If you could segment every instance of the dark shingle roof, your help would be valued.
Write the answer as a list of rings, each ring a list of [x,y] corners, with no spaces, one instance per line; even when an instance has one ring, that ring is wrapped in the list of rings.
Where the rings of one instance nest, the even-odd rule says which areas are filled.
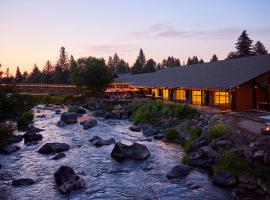
[[[139,74],[135,75],[125,74],[120,75],[115,81],[118,82],[126,82],[136,86],[163,87],[172,87],[195,88],[200,88],[231,89],[240,85],[248,81],[269,71],[270,71],[270,54],[262,56],[255,56],[221,61],[210,63],[193,65],[189,66],[168,68],[152,73]]]

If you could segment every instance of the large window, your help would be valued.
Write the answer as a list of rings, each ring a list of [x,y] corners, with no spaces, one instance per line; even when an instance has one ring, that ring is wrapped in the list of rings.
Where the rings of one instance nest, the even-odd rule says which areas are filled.
[[[176,100],[185,100],[186,98],[186,91],[184,90],[176,90],[175,96]]]
[[[201,104],[202,102],[202,91],[192,91],[192,104]]]
[[[215,105],[220,105],[229,104],[229,93],[227,92],[215,92],[214,101]]]
[[[163,89],[163,99],[165,100],[169,100],[169,90],[167,89]]]
[[[155,97],[159,96],[159,89],[152,89],[152,94],[156,95],[155,96]]]

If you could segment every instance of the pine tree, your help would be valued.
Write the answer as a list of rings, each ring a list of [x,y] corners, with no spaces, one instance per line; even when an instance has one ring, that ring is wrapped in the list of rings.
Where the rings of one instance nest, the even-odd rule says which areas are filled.
[[[252,56],[253,54],[252,49],[252,45],[253,41],[251,40],[246,32],[246,30],[244,30],[241,34],[236,43],[236,46],[237,52],[240,58],[241,57]]]
[[[28,81],[29,75],[27,71],[24,71],[23,75],[22,73],[22,80],[23,78],[22,82],[24,82],[24,83]]]
[[[112,69],[114,73],[116,70],[118,64],[119,66],[120,60],[120,59],[118,55],[116,54],[118,53],[115,53],[112,62],[113,60],[113,65]]]
[[[204,60],[202,59],[200,59],[199,64],[203,64],[204,62]]]
[[[16,83],[21,83],[23,80],[23,78],[20,70],[19,67],[17,67],[16,72],[16,74],[15,79]]]
[[[217,62],[218,60],[218,58],[216,54],[214,54],[210,60],[210,62]]]
[[[256,56],[257,55],[264,55],[268,54],[268,52],[262,42],[258,41],[257,41],[253,48],[253,50]]]
[[[60,56],[58,62],[58,64],[62,69],[64,71],[68,70],[69,66],[68,56],[65,50],[65,47],[62,46],[60,50]]]
[[[143,71],[145,72],[143,73],[147,73],[154,72],[156,71],[156,63],[153,59],[149,59],[146,63],[146,64]]]
[[[113,61],[113,59],[110,55],[109,57],[107,65],[108,67],[109,68],[113,71],[115,71],[115,67]]]
[[[7,68],[5,73],[5,77],[8,78],[9,78],[10,74],[9,73],[9,68]]]
[[[38,83],[42,82],[42,74],[37,65],[35,64],[34,63],[33,69],[28,79],[30,83]]]
[[[132,74],[136,74],[143,73],[143,69],[145,65],[146,59],[142,49],[140,49],[139,54],[139,56],[138,56],[136,61],[132,68]]]
[[[48,83],[53,83],[53,78],[54,68],[50,61],[48,60],[45,65],[43,69],[42,76],[43,74],[43,82]]]
[[[75,82],[73,81],[78,79],[78,77],[77,76],[79,72],[79,69],[78,64],[75,60],[73,56],[74,55],[71,55],[70,60],[69,66],[70,64],[69,73],[69,81],[71,82]]]

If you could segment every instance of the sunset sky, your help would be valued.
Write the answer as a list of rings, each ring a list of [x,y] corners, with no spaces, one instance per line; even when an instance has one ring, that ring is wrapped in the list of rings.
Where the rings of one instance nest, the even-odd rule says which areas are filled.
[[[82,0],[0,0],[0,60],[3,70],[8,66],[13,73],[18,65],[22,71],[26,70],[30,71],[36,62],[41,69],[48,58],[54,63],[59,55],[60,46],[64,46],[69,54],[77,58],[84,56],[94,56],[107,58],[116,52],[132,65],[135,60],[141,47],[143,49],[147,58],[153,58],[159,62],[164,58],[170,56],[178,57],[182,61],[186,61],[188,56],[196,55],[207,61],[215,52],[221,60],[234,48],[234,43],[242,31],[246,29],[252,39],[262,41],[268,50],[270,49],[270,0],[200,0]]]

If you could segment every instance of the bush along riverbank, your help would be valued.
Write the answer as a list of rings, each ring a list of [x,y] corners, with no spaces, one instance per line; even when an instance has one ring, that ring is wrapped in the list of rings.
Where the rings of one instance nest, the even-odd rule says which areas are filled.
[[[128,119],[134,121],[134,125],[129,128],[133,131],[142,131],[146,137],[182,144],[186,154],[182,159],[182,163],[175,167],[172,172],[180,174],[182,170],[187,171],[188,167],[199,167],[207,170],[211,172],[213,176],[213,183],[221,187],[226,187],[232,190],[232,196],[236,199],[270,199],[270,136],[251,135],[242,131],[236,130],[228,124],[227,117],[219,114],[214,115],[196,111],[187,106],[153,101],[142,102],[138,101],[128,103],[121,105],[115,105],[101,100],[94,103],[91,100],[90,107],[95,111],[96,115],[106,118],[121,119]]]

